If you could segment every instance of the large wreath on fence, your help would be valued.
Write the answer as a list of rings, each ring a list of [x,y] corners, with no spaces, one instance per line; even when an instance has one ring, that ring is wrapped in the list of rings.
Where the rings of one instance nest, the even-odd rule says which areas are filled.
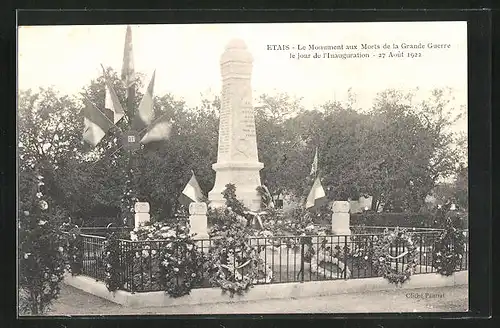
[[[461,263],[465,248],[464,246],[465,242],[465,238],[464,233],[452,226],[451,220],[447,220],[447,226],[445,229],[435,242],[433,246],[433,266],[441,275],[448,276],[452,275],[457,270],[457,266]]]
[[[257,246],[251,245],[246,238],[236,238],[232,233],[226,238],[216,239],[210,250],[211,260],[211,285],[220,287],[225,292],[229,292],[231,297],[235,294],[241,294],[249,289],[254,284],[259,282],[259,266],[261,261],[258,255]],[[272,270],[266,267],[267,274],[271,276],[266,277],[264,282],[269,282],[272,278]]]
[[[405,283],[415,271],[417,259],[417,248],[412,241],[411,234],[407,233],[405,229],[401,230],[397,228],[392,231],[385,230],[383,236],[378,240],[374,246],[374,254],[372,260],[374,265],[377,269],[378,273],[390,282],[396,284],[396,285]],[[407,257],[407,262],[400,264],[403,266],[403,270],[398,270],[392,267],[393,261]],[[395,256],[391,256],[391,250],[396,247],[399,249],[404,249],[402,253]]]

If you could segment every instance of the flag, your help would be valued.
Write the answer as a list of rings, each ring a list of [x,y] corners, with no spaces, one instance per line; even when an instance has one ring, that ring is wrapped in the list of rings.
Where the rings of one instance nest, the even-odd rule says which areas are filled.
[[[105,115],[86,98],[84,96],[84,102],[85,106],[83,110],[84,116],[84,128],[83,137],[84,141],[94,147],[99,143],[113,125],[113,123],[110,118]]]
[[[141,131],[148,127],[153,121],[154,117],[153,99],[153,95],[155,75],[155,71],[154,71],[145,93],[140,103],[135,119],[135,128],[137,131]]]
[[[313,162],[311,168],[311,170],[310,175],[314,177],[315,176],[316,176],[318,169],[318,148],[316,148],[316,150]]]
[[[121,77],[125,84],[126,88],[131,87],[135,81],[135,75],[133,55],[132,36],[132,31],[130,26],[127,26],[124,48],[123,64],[122,65]]]
[[[124,112],[123,108],[113,87],[110,79],[105,70],[103,65],[101,64],[105,81],[105,108],[113,112],[113,123],[116,124],[124,116]]]
[[[181,204],[188,206],[190,203],[195,202],[201,202],[203,199],[203,193],[199,185],[195,176],[194,172],[192,172],[192,176],[182,192],[180,199]]]
[[[307,198],[306,203],[306,209],[317,206],[320,206],[326,199],[326,195],[322,185],[319,177],[316,177],[316,178]]]
[[[150,125],[141,140],[141,144],[146,144],[151,142],[163,140],[167,140],[170,136],[172,128],[172,121],[164,116],[158,119]]]

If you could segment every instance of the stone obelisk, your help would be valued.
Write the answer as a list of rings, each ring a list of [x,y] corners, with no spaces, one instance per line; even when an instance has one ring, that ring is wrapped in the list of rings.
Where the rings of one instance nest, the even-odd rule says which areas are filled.
[[[221,193],[225,188],[226,184],[231,183],[235,185],[237,198],[245,204],[250,210],[258,210],[261,205],[261,199],[256,189],[261,184],[259,171],[265,166],[258,159],[254,112],[252,102],[251,78],[253,59],[244,42],[240,40],[232,40],[226,47],[220,61],[222,80],[222,101],[220,113],[217,163],[213,164],[212,168],[217,172],[214,186],[208,196],[211,208],[224,206],[225,201]]]

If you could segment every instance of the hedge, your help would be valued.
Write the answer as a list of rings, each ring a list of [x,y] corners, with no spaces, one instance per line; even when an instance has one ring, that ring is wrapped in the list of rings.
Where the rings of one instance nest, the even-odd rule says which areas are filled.
[[[350,224],[353,226],[363,225],[368,226],[384,226],[393,227],[397,226],[402,227],[435,228],[442,228],[443,223],[435,216],[431,214],[411,213],[358,213],[354,214],[351,214]],[[464,217],[457,225],[461,228],[467,228],[467,221]]]

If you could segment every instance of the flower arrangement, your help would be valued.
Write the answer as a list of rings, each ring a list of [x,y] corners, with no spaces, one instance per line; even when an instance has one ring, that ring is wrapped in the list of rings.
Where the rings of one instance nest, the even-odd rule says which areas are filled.
[[[162,283],[165,287],[168,294],[172,297],[179,297],[189,294],[192,288],[200,284],[204,270],[205,262],[205,257],[203,252],[199,251],[195,241],[189,233],[189,227],[187,221],[180,220],[176,225],[175,230],[175,235],[167,238],[168,242],[162,251],[161,258],[161,271]]]
[[[29,182],[32,188],[31,193],[32,197],[21,202],[19,208],[19,247],[18,251],[19,271],[19,297],[21,314],[29,314],[36,315],[46,312],[54,300],[58,298],[60,291],[60,284],[63,279],[64,270],[66,261],[64,253],[65,240],[59,229],[57,222],[61,219],[61,214],[49,205],[49,200],[45,198],[40,187],[44,185],[42,176],[37,176]]]
[[[234,185],[228,184],[223,192],[223,195],[226,201],[226,208],[212,210],[208,213],[212,218],[213,226],[210,232],[212,239],[212,244],[209,251],[210,271],[210,281],[213,286],[218,286],[225,292],[229,292],[231,297],[235,294],[241,294],[247,290],[256,283],[271,283],[273,276],[272,268],[264,267],[263,262],[259,256],[259,246],[253,245],[248,237],[253,235],[257,235],[257,231],[248,224],[249,217],[244,217],[247,210],[243,204],[237,200]],[[268,230],[266,236],[271,236]]]
[[[141,276],[142,284],[154,284],[158,283],[170,297],[177,297],[188,295],[192,288],[199,286],[202,280],[202,275],[205,270],[206,262],[205,254],[199,249],[193,237],[190,233],[186,215],[178,215],[175,223],[156,222],[144,225],[130,232],[131,239],[135,241],[143,241],[146,243],[137,243],[138,246],[134,248],[135,256],[131,259],[134,263],[134,267],[141,266],[136,272],[142,275],[142,265],[145,263],[150,266],[159,270],[153,270],[159,273],[158,277],[151,277],[159,281],[148,281],[144,282],[144,276]],[[147,241],[155,241],[151,243],[147,243]]]
[[[361,269],[367,269],[371,266],[374,255],[374,244],[379,240],[379,236],[370,234],[372,230],[368,228],[362,227],[358,227],[356,233],[350,236],[352,247],[348,255],[352,261],[353,265]]]
[[[375,267],[380,275],[387,279],[388,281],[397,285],[401,285],[410,279],[410,276],[414,273],[417,261],[416,257],[417,253],[417,248],[413,242],[411,234],[407,233],[405,229],[396,228],[393,231],[385,230],[383,236],[374,244],[374,252],[372,260]],[[400,272],[392,267],[393,262],[405,257],[406,255],[407,257],[406,263],[400,263],[403,268]],[[390,255],[391,251],[394,247],[406,249],[406,251],[397,256]]]
[[[437,271],[440,274],[444,276],[450,276],[457,270],[457,266],[461,263],[465,252],[465,242],[466,242],[464,234],[459,230],[455,228],[451,218],[447,218],[445,228],[441,234],[433,244],[433,266]]]

